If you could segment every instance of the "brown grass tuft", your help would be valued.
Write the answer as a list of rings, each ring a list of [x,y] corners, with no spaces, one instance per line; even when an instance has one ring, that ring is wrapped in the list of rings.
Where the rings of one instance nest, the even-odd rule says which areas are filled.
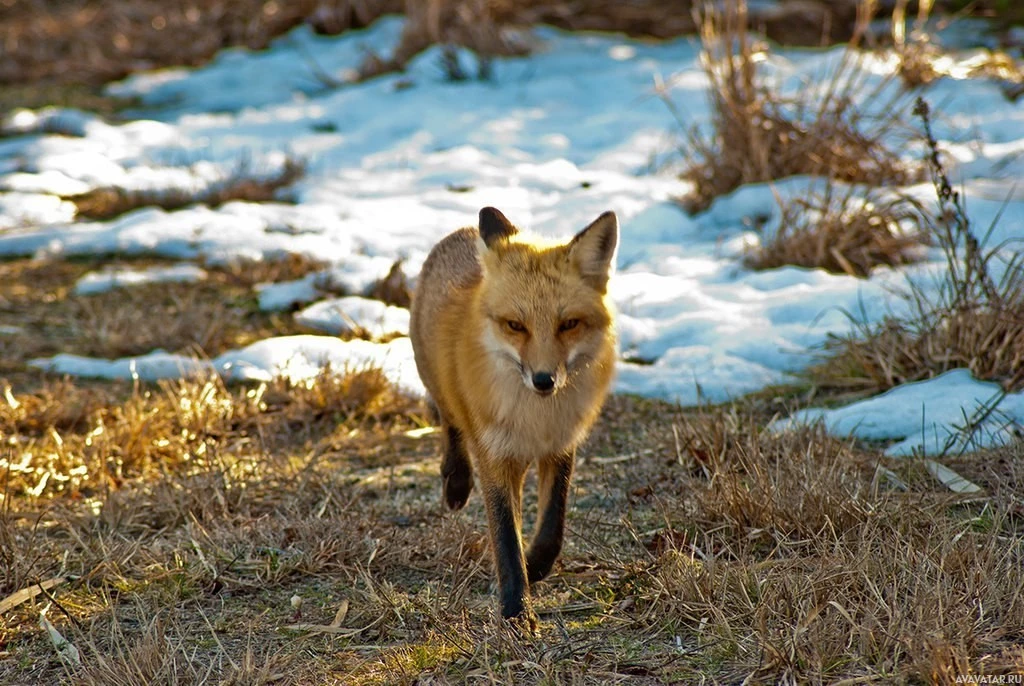
[[[878,193],[866,193],[854,186],[840,193],[832,182],[827,182],[824,191],[806,198],[794,197],[784,202],[779,198],[780,213],[779,226],[768,241],[752,251],[745,259],[745,264],[754,269],[771,269],[787,265],[824,269],[832,273],[867,277],[876,266],[896,266],[918,261],[923,256],[923,248],[931,238],[922,228],[921,208],[906,197],[897,195],[887,198]]]
[[[918,3],[917,12],[908,40],[906,32],[906,17],[909,0],[897,0],[891,19],[891,32],[895,53],[899,61],[897,71],[905,86],[910,89],[915,89],[929,84],[940,76],[934,65],[935,58],[939,56],[940,51],[925,32],[926,27],[934,2],[929,0]]]
[[[388,58],[370,52],[357,70],[359,79],[364,80],[390,72],[403,70],[411,59],[431,46],[438,44],[447,47],[443,53],[443,65],[449,78],[460,81],[466,77],[451,46],[461,46],[472,50],[480,59],[478,76],[485,79],[489,74],[488,59],[497,56],[514,56],[528,54],[530,48],[513,29],[517,18],[518,3],[508,0],[405,0],[405,24],[398,43]]]
[[[970,77],[988,79],[998,84],[1005,97],[1012,102],[1016,102],[1024,93],[1024,72],[1018,60],[1002,51],[992,51],[985,54],[984,59],[970,70]]]
[[[859,325],[852,335],[834,338],[826,344],[827,359],[810,370],[811,379],[825,387],[880,391],[905,382],[929,378],[955,368],[968,368],[977,378],[998,381],[1008,392],[1024,388],[1024,272],[1021,268],[1021,254],[1004,245],[985,247],[983,238],[971,226],[960,194],[954,191],[946,175],[937,143],[931,133],[928,105],[919,99],[916,112],[922,119],[930,151],[929,161],[940,210],[927,229],[945,254],[947,271],[937,285],[936,297],[923,290],[928,286],[910,282],[908,295],[913,311],[907,319],[888,317],[877,326]]]
[[[418,406],[393,388],[378,368],[337,374],[328,369],[311,381],[294,384],[282,379],[252,388],[228,388],[217,378],[159,383],[154,389],[136,387],[119,403],[114,396],[85,391],[68,392],[68,382],[58,382],[28,396],[8,392],[6,401],[0,405],[0,431],[19,447],[2,460],[8,494],[37,497],[58,492],[90,497],[135,480],[151,478],[159,474],[193,475],[217,466],[220,459],[218,444],[225,436],[259,436],[264,445],[272,448],[304,436],[308,440],[327,438],[337,427],[360,425],[366,428],[398,421]]]
[[[943,53],[926,30],[935,3],[931,0],[917,3],[917,13],[908,36],[906,30],[906,16],[909,0],[899,0],[893,8],[891,23],[894,50],[899,61],[897,72],[908,89],[915,89],[926,86],[945,74],[936,65],[936,61]],[[970,59],[972,63],[967,74],[968,78],[986,79],[997,84],[1007,99],[1014,103],[1024,92],[1024,73],[1017,60],[1002,50],[986,50],[980,56]],[[959,10],[958,15],[971,10],[982,9],[981,14],[991,17],[991,11],[977,7],[969,7]],[[1009,7],[1002,7],[1002,13],[1009,15]],[[1012,18],[1003,17],[1002,21],[1012,23]]]
[[[292,184],[301,178],[305,171],[305,163],[289,157],[279,171],[266,175],[253,174],[247,162],[240,163],[237,169],[226,179],[198,190],[179,189],[141,190],[128,190],[116,187],[100,188],[65,198],[76,205],[78,218],[97,220],[107,220],[139,208],[154,206],[170,211],[193,205],[204,205],[214,208],[231,201],[262,202],[281,200],[277,191]]]
[[[701,28],[703,68],[710,82],[709,92],[713,113],[713,132],[709,137],[694,129],[688,131],[682,155],[692,163],[681,177],[693,184],[693,190],[679,201],[690,214],[706,209],[714,199],[748,183],[764,182],[801,174],[816,175],[839,181],[872,185],[900,185],[917,178],[918,171],[907,166],[885,142],[899,129],[908,101],[898,93],[884,106],[874,106],[875,115],[858,108],[855,101],[873,102],[884,95],[885,82],[868,93],[866,83],[868,75],[860,66],[857,31],[844,57],[823,90],[807,86],[794,96],[781,96],[759,76],[757,66],[759,53],[748,33],[747,9],[744,0],[735,0],[727,4],[723,15],[710,8],[703,18]],[[683,119],[666,96],[668,104],[682,124]]]
[[[407,278],[402,268],[402,261],[398,260],[392,266],[387,275],[372,285],[367,293],[366,297],[382,301],[393,306],[408,308],[411,303],[412,292]]]

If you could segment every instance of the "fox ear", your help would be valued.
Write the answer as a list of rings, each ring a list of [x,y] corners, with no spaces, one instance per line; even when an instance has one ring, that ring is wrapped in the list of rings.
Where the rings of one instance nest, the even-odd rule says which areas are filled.
[[[479,233],[486,247],[490,250],[499,242],[517,233],[516,227],[498,210],[492,207],[484,207],[479,214]]]
[[[569,259],[576,267],[583,278],[601,293],[605,292],[609,278],[612,273],[618,240],[618,221],[614,212],[609,211],[602,214],[593,222],[575,236],[569,244]]]

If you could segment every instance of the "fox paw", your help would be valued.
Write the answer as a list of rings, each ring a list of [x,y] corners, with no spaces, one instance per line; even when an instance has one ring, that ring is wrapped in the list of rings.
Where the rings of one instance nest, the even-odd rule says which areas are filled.
[[[467,501],[473,486],[472,475],[458,472],[444,477],[443,482],[443,498],[449,508],[454,511],[458,510],[464,507]]]
[[[539,619],[532,607],[526,606],[524,609],[514,616],[504,618],[511,630],[518,634],[529,636],[537,636],[539,629]]]
[[[531,585],[544,579],[549,575],[554,566],[556,556],[546,551],[538,552],[531,550],[526,558],[528,583]]]

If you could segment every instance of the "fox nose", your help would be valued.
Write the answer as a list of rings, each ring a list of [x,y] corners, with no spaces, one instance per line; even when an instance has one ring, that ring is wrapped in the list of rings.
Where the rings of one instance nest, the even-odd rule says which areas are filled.
[[[538,391],[545,393],[552,391],[555,385],[555,379],[550,373],[544,372],[535,372],[532,377],[532,381],[534,388]]]

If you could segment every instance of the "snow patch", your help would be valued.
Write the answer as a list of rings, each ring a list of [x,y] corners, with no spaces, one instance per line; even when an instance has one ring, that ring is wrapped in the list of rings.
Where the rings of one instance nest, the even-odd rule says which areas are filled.
[[[327,333],[336,335],[340,334],[366,332],[376,339],[391,334],[408,335],[410,310],[389,305],[377,300],[373,300],[357,296],[348,296],[319,302],[297,313],[294,318],[301,325]]]
[[[115,289],[154,283],[191,283],[206,279],[207,273],[202,269],[192,264],[182,264],[166,267],[154,267],[142,270],[126,268],[117,268],[85,274],[76,284],[74,291],[79,295],[92,295],[106,292]]]
[[[808,409],[795,413],[791,418],[776,423],[775,428],[780,430],[796,425],[822,421],[830,433],[839,436],[850,436],[873,441],[895,441],[885,452],[892,456],[955,454],[964,449],[976,449],[1005,444],[1024,436],[1024,392],[1004,395],[997,384],[979,381],[967,369],[955,369],[929,380],[901,385],[882,394],[838,409]],[[977,424],[975,431],[965,433],[962,429]]]
[[[328,368],[338,371],[378,367],[402,389],[415,395],[423,395],[425,391],[416,371],[411,344],[408,338],[400,338],[385,344],[360,340],[344,341],[330,336],[301,335],[265,339],[241,349],[229,351],[209,361],[158,351],[141,356],[105,360],[69,354],[31,360],[30,366],[57,374],[108,379],[138,379],[148,381],[202,376],[217,373],[229,381],[269,381],[279,376],[297,382],[314,378]]]

